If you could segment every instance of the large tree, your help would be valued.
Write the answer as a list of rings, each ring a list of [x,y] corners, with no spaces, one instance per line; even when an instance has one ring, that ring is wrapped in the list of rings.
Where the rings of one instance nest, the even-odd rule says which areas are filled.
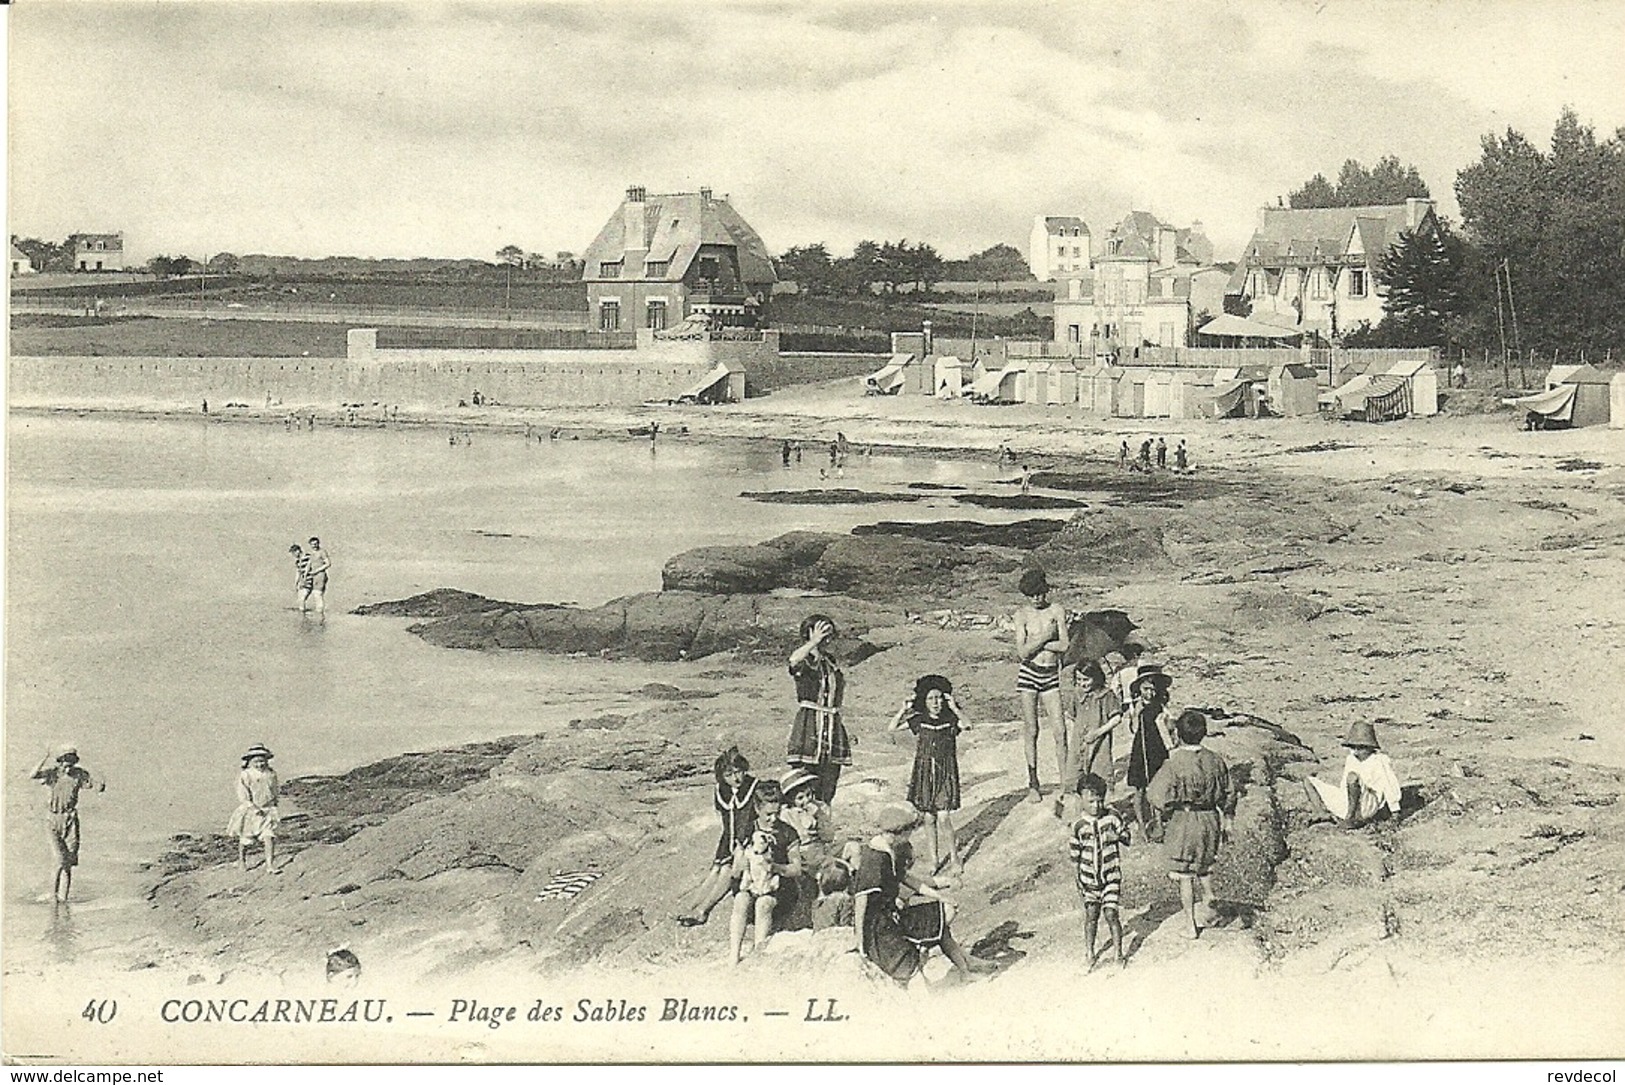
[[[1503,317],[1510,327],[1515,309],[1518,344],[1535,350],[1592,353],[1625,349],[1625,207],[1625,128],[1601,142],[1572,110],[1565,110],[1555,125],[1549,152],[1544,153],[1516,130],[1483,138],[1481,159],[1459,171],[1455,187],[1468,240],[1481,251],[1474,291],[1480,326],[1496,328],[1497,276]]]
[[[1440,220],[1435,228],[1402,231],[1395,243],[1379,258],[1375,274],[1383,296],[1385,316],[1378,328],[1383,346],[1449,346],[1457,333],[1457,322],[1464,309],[1462,279],[1466,256],[1465,245],[1444,220]]]
[[[1401,203],[1408,198],[1428,198],[1430,193],[1415,167],[1403,165],[1397,157],[1389,155],[1379,159],[1375,166],[1368,169],[1355,159],[1345,160],[1334,186],[1323,174],[1317,174],[1289,196],[1289,204],[1293,209],[1385,205]]]
[[[809,245],[792,247],[774,261],[776,271],[781,279],[794,281],[802,294],[818,296],[830,294],[835,291],[834,263],[826,247],[822,242]]]
[[[968,278],[979,281],[1005,282],[1030,280],[1034,278],[1025,257],[1020,250],[1008,244],[999,243],[972,255],[963,262],[964,273]]]

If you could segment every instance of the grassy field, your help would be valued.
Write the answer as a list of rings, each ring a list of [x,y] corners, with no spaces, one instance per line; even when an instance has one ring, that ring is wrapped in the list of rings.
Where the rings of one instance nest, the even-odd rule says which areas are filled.
[[[810,297],[787,295],[773,299],[772,322],[776,325],[808,325],[828,328],[841,327],[879,331],[918,331],[923,320],[931,320],[937,334],[955,337],[969,337],[973,324],[972,303],[962,301],[949,310],[911,302]],[[990,305],[981,306],[973,319],[980,335],[1047,339],[1052,336],[1053,320],[1036,304],[1006,303],[998,308],[1008,311],[993,313]]]
[[[144,317],[112,318],[83,318],[20,313],[12,317],[9,352],[18,356],[70,355],[75,356],[264,357],[343,357],[346,352],[346,328],[343,324],[258,321],[213,321]]]

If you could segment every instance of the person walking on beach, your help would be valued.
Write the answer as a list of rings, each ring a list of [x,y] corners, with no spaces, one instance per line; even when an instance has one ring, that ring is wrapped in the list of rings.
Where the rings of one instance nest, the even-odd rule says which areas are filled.
[[[824,803],[833,803],[842,766],[851,764],[851,742],[842,718],[845,687],[844,674],[831,644],[838,632],[832,619],[822,614],[813,614],[801,622],[800,633],[804,643],[789,656],[789,672],[794,680],[798,709],[789,734],[787,760],[792,767],[800,766],[818,778],[816,797]]]
[[[296,571],[296,599],[300,604],[300,610],[304,609],[303,602],[310,588],[309,561],[303,550],[297,542],[289,546],[289,553],[294,563]]]
[[[916,735],[917,745],[907,796],[909,802],[924,817],[928,830],[928,869],[933,876],[946,864],[951,877],[963,873],[951,815],[961,806],[960,777],[957,754],[957,735],[968,728],[953,701],[951,683],[945,676],[932,674],[917,679],[912,698],[904,703],[891,723],[893,730],[909,729]]]
[[[1175,469],[1176,473],[1185,473],[1188,469],[1189,464],[1188,453],[1185,440],[1181,438],[1175,451],[1174,457]]]
[[[265,869],[267,873],[277,873],[274,864],[274,841],[279,818],[277,807],[279,780],[269,763],[274,754],[263,744],[256,744],[243,754],[241,771],[236,782],[236,791],[239,804],[229,819],[226,829],[227,834],[237,837],[239,844],[239,867],[246,872],[248,848],[257,840],[263,843],[265,851]]]
[[[1156,466],[1160,469],[1165,469],[1167,465],[1167,448],[1165,440],[1162,436],[1158,436],[1155,446]]]
[[[106,781],[95,777],[80,765],[77,747],[71,743],[59,746],[33,769],[31,776],[49,789],[47,827],[54,854],[56,866],[53,883],[52,900],[66,903],[71,892],[73,870],[78,864],[81,836],[78,802],[81,791],[92,786],[99,792],[105,792]]]
[[[1178,883],[1181,903],[1192,939],[1199,937],[1202,926],[1194,908],[1199,899],[1212,909],[1211,873],[1221,846],[1228,837],[1238,798],[1225,760],[1201,744],[1207,733],[1207,718],[1199,711],[1185,710],[1174,723],[1179,744],[1150,784],[1149,799],[1165,820],[1164,846],[1171,878]]]
[[[319,537],[311,537],[308,541],[308,549],[305,554],[308,583],[301,604],[301,611],[307,610],[312,602],[317,613],[325,616],[325,592],[328,586],[330,563],[327,553],[322,549]]]
[[[785,440],[781,447],[781,460],[784,468],[789,468],[791,464],[792,447],[789,441]]]
[[[1125,439],[1121,442],[1118,454],[1118,466],[1120,471],[1128,469],[1128,459],[1130,451],[1128,441]]]
[[[1153,442],[1148,436],[1142,443],[1139,450],[1138,459],[1139,469],[1148,473],[1151,468],[1151,453]]]
[[[1049,586],[1043,570],[1031,567],[1020,578],[1018,589],[1029,600],[1014,613],[1018,668],[1016,684],[1023,718],[1023,740],[1028,779],[1028,800],[1035,803],[1042,799],[1037,767],[1038,761],[1039,710],[1041,705],[1054,728],[1058,775],[1065,773],[1068,762],[1066,729],[1062,717],[1059,673],[1062,656],[1069,646],[1065,609],[1049,601]]]

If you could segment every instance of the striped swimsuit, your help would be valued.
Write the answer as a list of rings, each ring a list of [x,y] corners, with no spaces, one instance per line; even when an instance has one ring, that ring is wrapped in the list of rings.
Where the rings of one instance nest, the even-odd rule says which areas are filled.
[[[1016,685],[1017,692],[1026,691],[1042,693],[1059,689],[1059,664],[1042,665],[1027,661],[1021,661],[1018,666]]]
[[[1084,902],[1114,908],[1119,907],[1122,878],[1119,851],[1128,838],[1119,815],[1109,810],[1097,816],[1084,815],[1075,823],[1069,843],[1070,856],[1076,866],[1078,887]]]

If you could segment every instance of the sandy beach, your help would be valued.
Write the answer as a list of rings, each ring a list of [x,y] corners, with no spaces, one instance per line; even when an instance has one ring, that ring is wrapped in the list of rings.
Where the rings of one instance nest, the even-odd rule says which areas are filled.
[[[1524,433],[1507,413],[1458,413],[1379,426],[1311,420],[1082,420],[1053,409],[860,396],[849,380],[716,408],[415,410],[361,425],[629,440],[626,429],[659,421],[662,442],[801,440],[815,459],[838,430],[857,446],[987,458],[1008,444],[1042,497],[1087,497],[1060,529],[977,537],[971,505],[928,535],[917,523],[818,541],[818,556],[766,592],[709,591],[754,556],[695,554],[666,566],[686,586],[572,613],[442,597],[399,609],[440,649],[592,654],[646,704],[634,713],[583,717],[564,730],[381,762],[342,777],[292,782],[287,866],[280,876],[242,875],[204,825],[148,871],[150,932],[84,965],[104,978],[111,965],[134,1000],[319,989],[324,953],[346,943],[367,963],[362,986],[440,1013],[403,1040],[421,1058],[738,1057],[738,1033],[692,1031],[683,1041],[630,1023],[461,1033],[444,1019],[450,1000],[480,989],[514,1002],[627,999],[661,1009],[669,996],[763,1012],[836,996],[868,1026],[834,1050],[809,1030],[768,1032],[754,1058],[1474,1058],[1617,1053],[1625,921],[1625,715],[1618,677],[1625,598],[1625,430]],[[914,740],[884,727],[918,674],[950,674],[973,729],[961,739],[967,873],[951,891],[960,939],[1001,971],[965,988],[903,994],[859,969],[848,932],[785,932],[732,969],[723,918],[686,930],[669,918],[702,874],[716,838],[708,769],[717,751],[736,742],[764,776],[777,776],[793,703],[783,661],[798,616],[817,608],[846,625],[854,757],[835,806],[842,833],[862,836],[907,787]],[[1020,567],[1040,563],[1069,610],[1124,609],[1153,656],[1175,676],[1173,703],[1219,710],[1209,745],[1246,774],[1237,832],[1219,865],[1219,923],[1194,944],[1183,936],[1156,846],[1135,845],[1125,859],[1129,967],[1086,976],[1063,823],[1026,802],[1008,623]],[[1341,737],[1357,719],[1373,723],[1415,800],[1401,819],[1354,832],[1311,821],[1302,780],[1342,764]],[[1116,443],[1159,434],[1188,441],[1196,471],[1147,479],[1116,471]],[[7,1031],[11,1051],[47,1041],[61,976],[10,972],[7,992],[52,1008]],[[171,403],[12,404],[18,410],[196,415]],[[1147,1025],[1169,991],[1207,991],[1192,1021],[1172,1029]],[[555,872],[583,868],[602,876],[572,901],[536,900]],[[284,424],[285,406],[211,414],[205,424]],[[328,1042],[302,1032],[279,1054],[319,1060]],[[1351,988],[1367,992],[1367,1011],[1352,1023],[1338,1010]],[[1100,1025],[1083,1036],[1064,1023],[1091,1005]],[[1046,723],[1039,756],[1046,785],[1055,781]],[[878,1027],[889,1014],[904,1014],[906,1036]],[[862,481],[827,479],[819,487],[863,490]],[[176,1051],[202,1034],[172,1029]]]

